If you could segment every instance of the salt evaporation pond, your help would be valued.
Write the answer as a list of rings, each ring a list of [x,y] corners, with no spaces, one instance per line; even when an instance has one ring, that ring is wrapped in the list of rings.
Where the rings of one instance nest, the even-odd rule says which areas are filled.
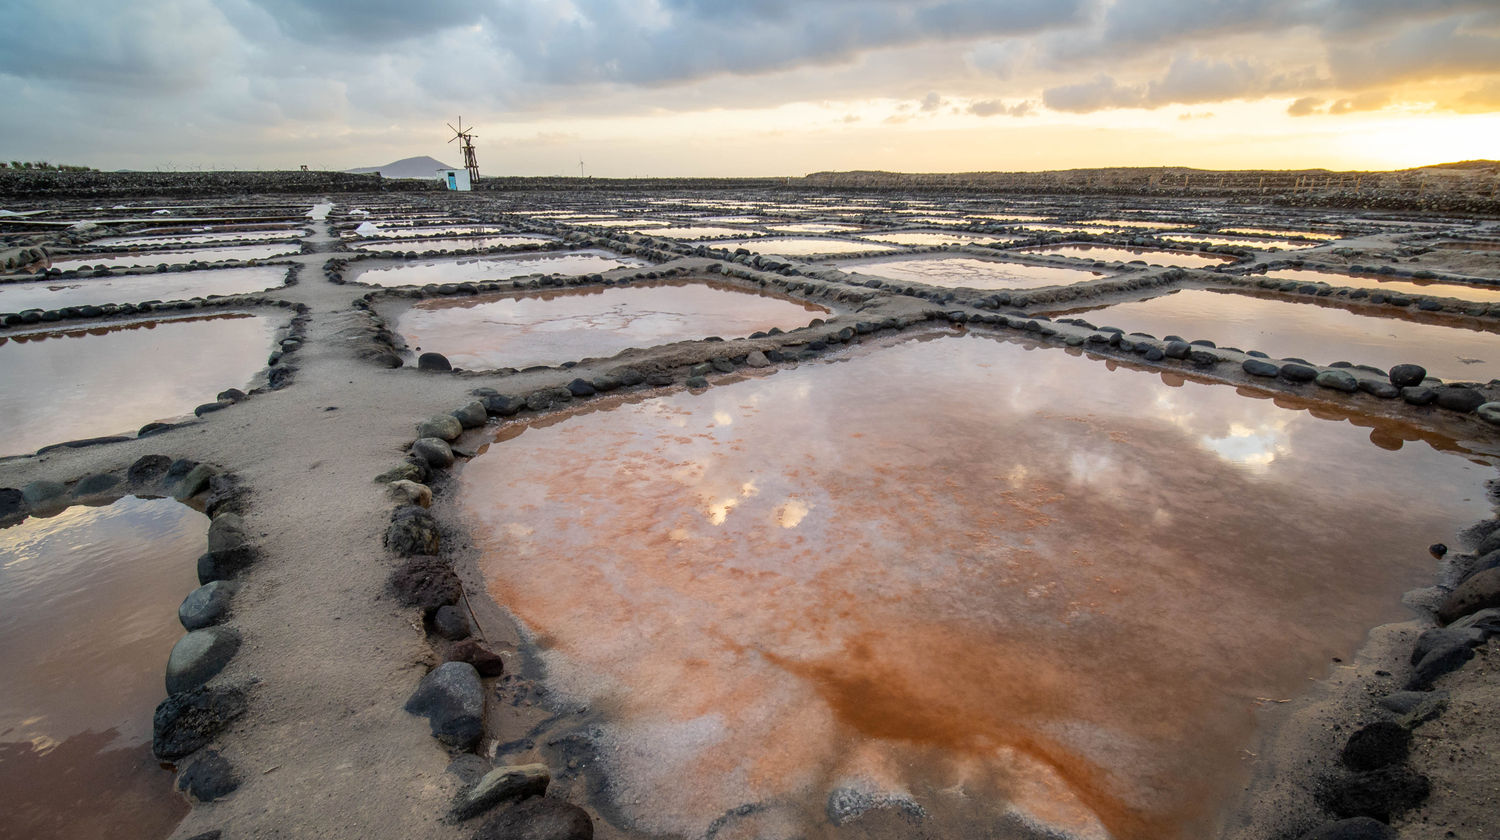
[[[30,308],[53,309],[70,306],[95,305],[110,303],[137,303],[150,300],[180,300],[211,295],[232,295],[265,290],[284,284],[288,271],[284,265],[247,267],[100,278],[52,279],[18,283],[0,284],[0,312],[20,312]]]
[[[109,237],[93,240],[89,244],[96,247],[132,247],[145,248],[191,244],[208,244],[227,241],[265,241],[299,239],[309,232],[303,229],[283,229],[277,230],[231,231],[175,235]]]
[[[1431,375],[1447,380],[1486,381],[1500,375],[1500,340],[1494,332],[1406,320],[1309,302],[1295,302],[1213,290],[1182,290],[1147,300],[1074,311],[1096,313],[1097,318],[1129,332],[1142,331],[1156,336],[1179,335],[1191,340],[1208,339],[1222,346],[1262,351],[1274,358],[1298,357],[1325,365],[1340,360],[1386,368],[1403,363],[1423,364]]]
[[[861,235],[862,239],[907,246],[928,246],[958,243],[978,243],[985,244],[1017,241],[1015,237],[1007,237],[984,234],[978,234],[961,231],[942,232],[926,231],[907,231],[901,232],[867,234]]]
[[[605,272],[621,268],[646,267],[649,263],[637,259],[619,256],[607,251],[592,249],[567,252],[416,261],[359,270],[349,276],[349,281],[381,286],[396,286],[475,282],[510,279],[530,274],[557,274],[570,276]]]
[[[300,243],[293,242],[282,244],[267,244],[184,250],[100,254],[54,259],[51,266],[64,271],[90,268],[101,265],[108,267],[121,268],[147,266],[187,264],[194,261],[205,263],[231,260],[238,261],[263,260],[300,253]]]
[[[370,227],[360,226],[355,233],[362,238],[409,238],[466,235],[475,235],[501,233],[505,230],[499,226],[477,224],[473,225],[418,226],[412,225],[404,225],[399,222],[382,221],[378,223],[367,223]]]
[[[1194,234],[1175,234],[1169,233],[1161,237],[1173,242],[1181,242],[1191,246],[1213,245],[1218,246],[1241,247],[1252,250],[1299,250],[1316,247],[1316,243],[1296,242],[1287,239],[1243,237],[1236,238]]]
[[[188,803],[173,791],[173,775],[162,770],[151,753],[153,710],[164,696],[163,669],[172,646],[183,632],[175,612],[182,598],[196,586],[195,559],[205,549],[208,517],[173,500],[126,497],[106,507],[73,506],[49,518],[31,518],[0,532],[0,664],[6,675],[6,690],[0,693],[0,789],[5,790],[5,806],[0,809],[0,837],[69,840],[85,837],[165,838],[188,811]]]
[[[1408,616],[1400,595],[1434,577],[1428,547],[1488,513],[1484,484],[1494,468],[1420,442],[1390,452],[1371,443],[1369,429],[1238,395],[1236,389],[1105,364],[1058,350],[971,336],[909,342],[713,388],[701,394],[612,398],[558,417],[509,426],[460,473],[458,502],[471,527],[488,592],[518,618],[534,643],[551,697],[584,710],[572,737],[595,740],[590,759],[607,778],[607,812],[647,832],[693,837],[825,836],[834,808],[862,802],[922,813],[923,837],[1058,837],[1053,828],[1096,840],[1192,840],[1211,835],[1216,810],[1233,800],[1246,772],[1241,752],[1254,744],[1256,698],[1295,697],[1360,645],[1369,627]],[[917,830],[893,812],[884,824],[900,837]]]
[[[0,336],[0,428],[7,430],[0,442],[0,456],[30,453],[43,446],[71,440],[132,432],[147,423],[191,413],[195,406],[212,401],[217,393],[232,386],[245,389],[264,367],[278,323],[264,316],[231,313],[220,315],[151,320]]]
[[[731,249],[743,248],[757,254],[789,257],[794,256],[828,255],[846,253],[857,253],[897,249],[890,245],[868,242],[858,242],[840,239],[800,238],[796,237],[778,238],[769,238],[710,242],[708,246]]]
[[[950,288],[997,289],[1035,288],[1047,286],[1075,284],[1101,276],[1100,272],[1083,269],[1031,265],[966,257],[916,258],[898,258],[838,263],[841,270],[886,278],[903,282],[913,282]]]
[[[1132,248],[1117,246],[1073,243],[1069,244],[1018,249],[1018,253],[1028,253],[1061,256],[1099,261],[1110,261],[1129,262],[1141,259],[1152,264],[1168,265],[1186,268],[1199,268],[1233,262],[1238,258],[1225,255],[1207,255],[1165,250]]]
[[[421,252],[445,250],[481,249],[527,245],[541,245],[556,241],[549,237],[510,235],[461,238],[432,238],[415,240],[379,241],[362,241],[353,243],[353,247],[360,251],[402,253],[410,251]]]
[[[1305,269],[1291,269],[1268,272],[1263,276],[1274,279],[1304,283],[1322,282],[1335,287],[1359,288],[1390,294],[1446,297],[1477,302],[1500,302],[1500,286],[1403,279],[1389,279],[1376,275],[1349,275]]]
[[[841,233],[862,229],[858,225],[835,223],[804,222],[800,223],[769,225],[768,230],[787,233],[825,234],[830,233]]]
[[[691,240],[740,235],[746,233],[745,229],[713,226],[686,226],[682,227],[642,228],[639,232],[655,237]]]
[[[777,327],[787,330],[806,326],[810,319],[828,314],[827,308],[778,295],[746,291],[730,285],[708,281],[658,281],[622,287],[559,290],[523,295],[491,295],[423,300],[398,317],[396,329],[412,347],[445,355],[456,366],[469,369],[520,367],[611,356],[629,347],[643,347],[710,336],[739,337]]]

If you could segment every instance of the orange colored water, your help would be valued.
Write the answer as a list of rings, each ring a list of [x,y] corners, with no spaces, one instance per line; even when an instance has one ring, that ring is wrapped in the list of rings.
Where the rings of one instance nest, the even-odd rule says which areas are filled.
[[[50,518],[33,518],[0,532],[0,667],[8,677],[0,698],[0,790],[5,790],[5,806],[0,808],[0,837],[32,840],[90,837],[160,838],[168,836],[187,811],[187,803],[172,790],[172,775],[162,771],[150,754],[153,709],[164,696],[162,670],[171,648],[183,631],[176,618],[176,606],[196,585],[194,560],[205,548],[207,517],[174,501],[126,498],[104,508],[74,506]]]
[[[1399,594],[1433,577],[1426,547],[1488,512],[1483,483],[1494,469],[1424,443],[1384,450],[1370,441],[1417,437],[1382,421],[1333,422],[1217,387],[1106,365],[1064,352],[973,337],[908,342],[690,394],[606,401],[557,418],[504,427],[488,450],[462,468],[457,502],[470,523],[489,593],[530,632],[553,695],[588,707],[599,717],[596,758],[608,776],[613,811],[637,828],[698,838],[737,808],[777,836],[828,836],[824,805],[839,787],[917,801],[933,836],[988,836],[1017,821],[1081,837],[1150,840],[1205,837],[1242,778],[1259,698],[1290,698],[1358,646],[1370,626],[1406,615]]]

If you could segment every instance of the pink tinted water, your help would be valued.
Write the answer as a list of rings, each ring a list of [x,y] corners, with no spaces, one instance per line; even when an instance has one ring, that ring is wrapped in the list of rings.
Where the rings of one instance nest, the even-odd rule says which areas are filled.
[[[1500,285],[1484,285],[1401,279],[1387,279],[1377,275],[1343,274],[1304,269],[1292,269],[1268,272],[1265,276],[1277,279],[1308,283],[1324,283],[1336,287],[1361,288],[1389,294],[1416,295],[1446,297],[1478,302],[1500,302]]]
[[[231,295],[265,290],[285,283],[288,270],[285,266],[256,266],[250,267],[146,274],[120,277],[55,279],[21,283],[0,284],[0,312],[20,312],[30,308],[53,309],[64,307],[113,303],[137,303],[150,300],[180,300],[211,295]]]
[[[413,348],[442,353],[457,367],[477,369],[553,364],[586,358],[611,356],[629,347],[642,347],[709,336],[738,337],[773,328],[795,329],[829,312],[826,308],[780,296],[711,282],[661,281],[624,287],[564,290],[522,295],[496,295],[426,300],[416,304],[400,316],[395,327]]]
[[[884,259],[871,261],[841,263],[837,266],[842,270],[907,282],[916,282],[935,286],[983,289],[1012,289],[1074,284],[1102,276],[1101,272],[1052,266],[1039,266],[966,257],[944,257],[939,258]]]
[[[637,259],[624,257],[600,250],[483,257],[449,258],[415,261],[354,271],[347,278],[354,282],[383,286],[421,285],[502,280],[533,274],[579,275],[604,272],[627,267],[642,267],[649,264]]]
[[[0,442],[0,456],[27,453],[49,444],[90,437],[130,433],[146,423],[190,413],[196,405],[213,401],[217,393],[232,386],[245,389],[265,366],[277,324],[271,318],[239,314],[140,321],[83,328],[37,331],[0,337],[0,428],[7,430]]]
[[[175,615],[180,600],[197,585],[194,560],[206,547],[207,517],[174,501],[124,498],[106,507],[73,506],[50,518],[31,518],[0,533],[0,668],[8,676],[0,700],[0,788],[7,792],[0,813],[0,837],[35,840],[89,837],[161,838],[168,836],[189,808],[151,754],[153,709],[165,695],[161,674],[169,652],[183,631]]]
[[[1151,264],[1169,265],[1187,268],[1199,268],[1233,262],[1236,258],[1229,256],[1215,256],[1164,250],[1130,248],[1118,246],[1078,244],[1067,244],[1019,249],[1017,252],[1061,256],[1094,260],[1127,262],[1143,260]]]

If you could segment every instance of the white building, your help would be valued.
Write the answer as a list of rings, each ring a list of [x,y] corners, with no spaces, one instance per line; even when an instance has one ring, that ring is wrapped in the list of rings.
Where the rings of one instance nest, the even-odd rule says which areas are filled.
[[[470,175],[467,169],[441,169],[436,171],[438,179],[444,183],[449,190],[464,191],[471,191]]]

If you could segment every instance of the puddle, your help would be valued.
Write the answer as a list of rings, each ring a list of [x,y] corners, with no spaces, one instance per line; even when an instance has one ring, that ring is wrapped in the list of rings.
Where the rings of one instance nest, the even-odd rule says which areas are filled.
[[[150,300],[180,300],[211,295],[231,295],[265,290],[284,284],[288,271],[285,266],[259,266],[104,278],[60,279],[0,284],[0,312],[20,312],[30,308],[49,309],[90,304],[137,303]]]
[[[0,442],[0,456],[30,453],[43,446],[76,439],[130,433],[146,423],[191,413],[197,405],[213,401],[217,393],[232,386],[247,390],[271,351],[277,322],[262,316],[233,313],[210,316],[164,319],[0,336],[0,428],[7,430]]]
[[[350,244],[356,249],[362,251],[404,253],[410,251],[421,252],[441,250],[457,250],[481,248],[509,247],[518,245],[545,244],[556,241],[548,237],[509,235],[502,236],[461,238],[432,238],[407,241],[362,241]]]
[[[650,236],[677,239],[700,239],[741,235],[747,232],[742,228],[732,228],[712,226],[687,226],[680,227],[643,228],[639,232]]]
[[[1190,340],[1205,339],[1244,350],[1260,350],[1275,358],[1299,357],[1324,365],[1340,360],[1386,368],[1402,363],[1421,363],[1432,375],[1446,380],[1485,381],[1500,375],[1500,341],[1493,332],[1360,313],[1330,304],[1288,301],[1213,290],[1182,290],[1148,300],[1074,310],[1068,313],[1094,312],[1088,320],[1163,337],[1172,333]]]
[[[828,314],[827,308],[768,293],[748,292],[727,284],[705,281],[659,281],[623,287],[559,290],[527,295],[495,295],[423,300],[400,315],[395,328],[413,348],[442,353],[458,368],[479,369],[554,364],[591,357],[607,358],[629,347],[643,347],[716,335],[729,339],[777,327],[788,330],[806,326],[810,319]]]
[[[1403,279],[1386,279],[1373,275],[1351,275],[1303,269],[1299,270],[1283,270],[1267,272],[1265,277],[1300,282],[1323,282],[1335,287],[1361,288],[1391,294],[1439,296],[1477,302],[1500,302],[1500,287],[1485,287],[1477,285]]]
[[[248,261],[269,259],[300,253],[300,244],[296,242],[282,244],[269,244],[154,252],[134,252],[118,254],[97,254],[53,260],[52,267],[65,271],[89,268],[101,265],[112,267],[127,267],[187,264],[196,261],[207,263],[228,260]]]
[[[1298,243],[1286,239],[1245,237],[1235,238],[1193,234],[1169,234],[1162,237],[1171,241],[1187,243],[1191,245],[1206,245],[1242,247],[1252,250],[1298,250],[1315,247],[1314,243]]]
[[[195,561],[206,545],[207,517],[173,500],[126,497],[106,507],[74,506],[50,518],[32,518],[0,532],[0,666],[8,676],[6,690],[0,694],[0,789],[5,790],[5,807],[0,809],[0,836],[30,839],[95,837],[166,838],[189,809],[186,801],[173,791],[173,775],[162,770],[151,754],[153,708],[165,695],[161,675],[170,650],[183,632],[175,613],[182,598],[196,587]]]
[[[370,268],[354,272],[347,278],[353,282],[382,286],[395,286],[474,282],[511,279],[531,274],[557,274],[570,276],[611,271],[615,269],[647,267],[649,263],[637,259],[619,256],[604,250],[581,250],[570,252],[413,261],[395,265]]]
[[[1299,230],[1288,230],[1252,227],[1221,228],[1221,233],[1255,236],[1290,237],[1299,237],[1308,239],[1330,241],[1340,239],[1339,235]]]
[[[1018,249],[1018,253],[1062,256],[1089,260],[1127,262],[1143,260],[1151,264],[1176,266],[1186,268],[1197,268],[1234,262],[1237,258],[1230,256],[1214,256],[1156,249],[1141,249],[1106,245],[1066,244]]]
[[[381,222],[377,223],[366,223],[355,230],[360,238],[421,238],[442,236],[494,234],[504,232],[503,228],[491,225],[452,225],[423,227],[403,225],[398,222]]]
[[[149,249],[155,247],[195,244],[209,244],[228,241],[263,241],[299,239],[309,232],[301,229],[282,230],[199,233],[170,236],[146,236],[108,237],[90,241],[89,246],[108,247],[128,247]]]
[[[859,242],[837,239],[787,237],[709,242],[708,246],[731,249],[744,248],[757,254],[788,257],[853,253],[887,250],[898,250],[893,246],[868,242]]]
[[[1371,444],[1372,431],[1206,385],[987,338],[955,337],[895,345],[690,394],[604,401],[566,417],[510,427],[460,474],[458,503],[471,526],[488,592],[517,616],[537,645],[551,696],[587,707],[576,737],[597,738],[591,759],[609,778],[610,812],[643,830],[690,837],[824,836],[836,789],[921,808],[921,823],[888,836],[1110,837],[1121,840],[1210,837],[1216,808],[1239,790],[1255,733],[1256,698],[1292,698],[1358,647],[1370,626],[1407,616],[1399,595],[1433,579],[1428,547],[1489,512],[1483,484],[1494,470],[1419,442],[1390,452]],[[1405,426],[1375,432],[1415,438]]]
[[[947,232],[910,231],[904,232],[869,234],[860,237],[864,239],[906,246],[927,246],[947,244],[958,244],[977,243],[981,244],[1006,243],[1016,241],[1015,237],[998,236],[957,231]]]
[[[865,262],[856,261],[835,264],[842,270],[881,277],[903,282],[914,282],[950,288],[997,289],[1033,288],[1078,283],[1102,276],[1101,272],[1082,269],[1029,265],[966,257],[920,258],[884,259]]]
[[[862,229],[858,225],[834,223],[810,223],[773,224],[768,226],[768,230],[786,233],[800,233],[813,234],[842,233]]]
[[[1161,222],[1145,220],[1094,219],[1086,220],[1083,224],[1104,226],[1116,228],[1122,228],[1146,230],[1181,230],[1191,226],[1175,222]]]

